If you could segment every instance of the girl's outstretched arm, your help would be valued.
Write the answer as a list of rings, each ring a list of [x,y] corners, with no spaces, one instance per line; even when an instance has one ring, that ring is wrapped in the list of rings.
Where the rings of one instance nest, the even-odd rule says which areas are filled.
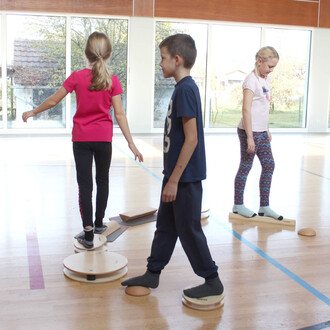
[[[143,157],[142,155],[137,148],[134,143],[129,128],[126,116],[124,110],[122,106],[121,98],[120,94],[112,97],[112,105],[113,103],[115,117],[118,124],[127,142],[129,147],[133,153],[136,161],[137,157],[140,162],[143,162]]]
[[[54,107],[60,102],[61,102],[64,97],[68,94],[68,91],[62,86],[59,90],[49,97],[47,99],[34,109],[30,111],[27,111],[22,114],[22,118],[24,122],[28,122],[27,121],[28,118],[33,117],[42,112]]]

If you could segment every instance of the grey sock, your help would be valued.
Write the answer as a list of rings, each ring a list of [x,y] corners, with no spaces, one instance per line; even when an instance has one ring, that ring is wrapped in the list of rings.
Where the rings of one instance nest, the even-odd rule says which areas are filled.
[[[256,213],[255,213],[251,210],[245,207],[244,204],[239,205],[235,204],[233,207],[233,213],[234,213],[247,217],[251,218],[252,217],[256,216]]]
[[[141,286],[155,289],[156,288],[158,287],[159,283],[159,278],[160,274],[152,273],[148,270],[147,270],[145,274],[140,276],[131,278],[122,282],[121,285],[124,286]]]
[[[274,211],[268,206],[263,206],[265,207],[260,207],[259,210],[258,215],[261,216],[265,216],[274,218],[278,220],[283,220],[283,216],[282,216],[278,214]]]
[[[215,277],[217,278],[209,279],[205,280],[205,283],[203,284],[183,291],[185,296],[192,298],[200,298],[210,296],[220,295],[223,293],[224,289],[219,277]]]

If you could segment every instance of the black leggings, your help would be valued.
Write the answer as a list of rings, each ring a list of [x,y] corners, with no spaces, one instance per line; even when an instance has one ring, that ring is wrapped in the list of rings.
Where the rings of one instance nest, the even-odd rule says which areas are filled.
[[[92,171],[93,157],[95,161],[97,193],[96,199],[95,226],[99,227],[102,226],[108,199],[109,191],[109,171],[112,153],[112,144],[109,142],[73,142],[73,150],[76,167],[78,187],[79,187],[79,206],[84,229],[88,226],[93,226],[93,209],[92,202],[93,180]]]

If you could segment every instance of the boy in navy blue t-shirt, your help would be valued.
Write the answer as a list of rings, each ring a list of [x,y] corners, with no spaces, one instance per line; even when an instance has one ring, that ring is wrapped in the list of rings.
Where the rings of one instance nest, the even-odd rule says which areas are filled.
[[[159,46],[161,54],[161,60],[160,64],[165,78],[174,77],[177,83],[170,102],[165,123],[164,136],[164,175],[161,199],[157,217],[156,230],[152,244],[151,253],[148,259],[147,270],[144,275],[132,278],[122,282],[122,286],[142,286],[156,289],[159,283],[159,278],[161,271],[169,263],[178,237],[195,273],[205,279],[205,283],[196,287],[184,290],[184,295],[191,298],[199,298],[223,294],[223,286],[219,278],[216,265],[212,258],[201,226],[202,180],[206,178],[206,166],[203,127],[200,96],[198,87],[190,75],[190,71],[195,62],[197,53],[194,40],[187,34],[175,34],[163,40]]]

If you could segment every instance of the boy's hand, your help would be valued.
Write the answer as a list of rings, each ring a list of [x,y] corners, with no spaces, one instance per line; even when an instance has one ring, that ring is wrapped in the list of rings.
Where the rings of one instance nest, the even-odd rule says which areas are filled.
[[[143,162],[143,156],[136,147],[134,143],[129,143],[128,145],[132,152],[133,152],[135,159],[135,161],[138,157],[139,162]]]
[[[162,201],[166,203],[175,201],[177,193],[178,185],[178,184],[171,181],[168,181],[165,186],[162,195]]]
[[[27,111],[22,114],[22,118],[24,122],[27,122],[27,119],[31,117],[34,117],[35,115],[34,110],[30,110],[32,111]]]

